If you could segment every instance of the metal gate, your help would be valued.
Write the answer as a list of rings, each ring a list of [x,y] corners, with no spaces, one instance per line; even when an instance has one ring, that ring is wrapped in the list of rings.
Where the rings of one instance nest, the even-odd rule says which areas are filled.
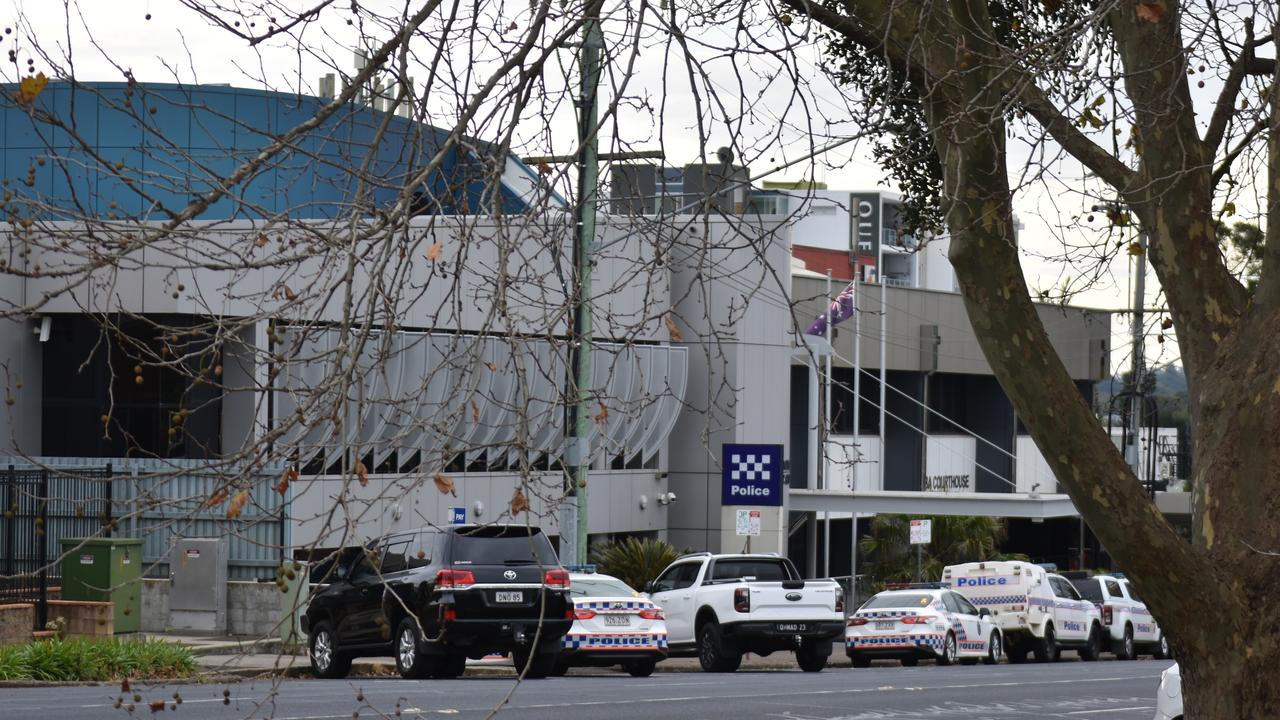
[[[0,603],[31,603],[35,605],[35,629],[43,629],[48,621],[47,602],[51,589],[61,585],[61,538],[66,537],[101,537],[110,535],[112,527],[112,474],[110,464],[104,468],[79,468],[70,471],[39,468],[16,469],[11,464],[0,478],[0,498],[3,502],[3,530],[0,534]]]

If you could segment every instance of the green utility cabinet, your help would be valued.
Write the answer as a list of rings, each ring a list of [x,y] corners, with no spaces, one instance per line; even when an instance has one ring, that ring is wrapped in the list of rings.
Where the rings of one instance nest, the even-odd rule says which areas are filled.
[[[62,596],[63,600],[113,602],[114,630],[116,634],[139,632],[141,628],[142,558],[142,540],[137,538],[62,538],[61,542],[63,554],[62,569]]]

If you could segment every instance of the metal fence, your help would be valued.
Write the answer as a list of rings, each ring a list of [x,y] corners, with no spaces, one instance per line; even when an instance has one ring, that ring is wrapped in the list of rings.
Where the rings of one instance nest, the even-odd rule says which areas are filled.
[[[244,473],[234,468],[211,468],[206,461],[171,459],[34,458],[30,460],[0,457],[0,466],[13,465],[18,474],[40,473],[44,467],[52,484],[48,492],[30,494],[31,501],[47,498],[49,514],[44,526],[48,558],[58,559],[62,537],[103,537],[109,532],[115,536],[143,539],[144,575],[157,578],[169,577],[168,557],[176,538],[227,537],[229,557],[228,578],[232,580],[273,579],[290,543],[288,516],[290,490],[283,495],[273,488],[282,469],[270,465]],[[103,464],[112,469],[109,482],[95,486],[71,481],[87,472],[102,472]],[[227,518],[228,501],[241,490],[249,492],[249,501],[235,518]],[[88,504],[94,498],[105,503],[105,509],[89,515]],[[57,478],[65,478],[72,484],[60,488]]]
[[[60,538],[65,537],[89,537],[110,532],[111,512],[112,469],[110,465],[96,468],[81,467],[68,471],[26,467],[19,469],[10,463],[0,477],[0,500],[4,501],[3,530],[0,534],[0,603],[19,602],[32,603],[36,606],[35,629],[42,629],[47,621],[47,601],[50,588],[60,586]]]

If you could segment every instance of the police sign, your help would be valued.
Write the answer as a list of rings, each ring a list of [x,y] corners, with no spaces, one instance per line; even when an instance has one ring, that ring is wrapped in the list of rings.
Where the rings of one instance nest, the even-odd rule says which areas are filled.
[[[722,448],[722,505],[782,506],[782,462],[783,446],[774,444],[725,444]]]

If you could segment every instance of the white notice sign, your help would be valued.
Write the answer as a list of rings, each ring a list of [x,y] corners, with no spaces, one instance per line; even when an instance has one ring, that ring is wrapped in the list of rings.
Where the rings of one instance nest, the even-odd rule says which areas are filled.
[[[760,510],[742,509],[737,509],[735,521],[736,536],[759,536],[761,533],[761,527],[762,515]]]
[[[910,544],[915,545],[931,543],[931,520],[927,519],[914,519],[910,521]]]

